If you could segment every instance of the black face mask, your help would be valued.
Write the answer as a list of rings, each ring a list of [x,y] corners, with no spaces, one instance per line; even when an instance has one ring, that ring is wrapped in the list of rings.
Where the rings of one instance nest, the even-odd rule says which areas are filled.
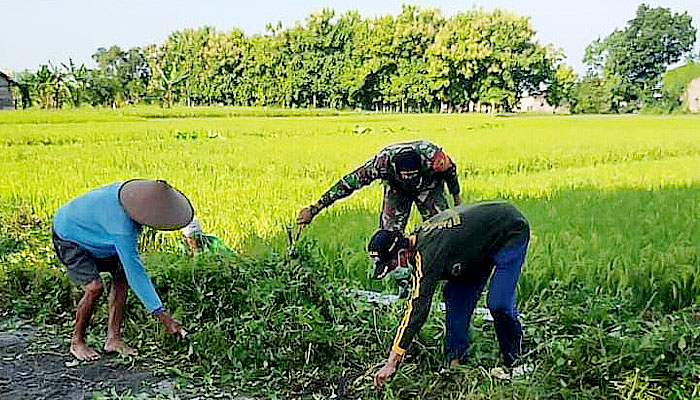
[[[422,181],[422,177],[418,170],[412,171],[400,171],[398,178],[399,182],[405,186],[412,188],[418,188]]]
[[[419,154],[413,150],[408,150],[398,154],[395,158],[394,162],[396,171],[396,177],[399,183],[409,187],[416,188],[419,186],[422,180],[421,171],[421,159]]]

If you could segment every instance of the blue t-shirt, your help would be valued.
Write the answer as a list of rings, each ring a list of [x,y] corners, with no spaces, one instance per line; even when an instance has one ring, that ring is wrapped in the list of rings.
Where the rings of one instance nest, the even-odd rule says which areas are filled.
[[[122,206],[118,197],[119,189],[124,182],[119,181],[92,189],[75,197],[60,207],[54,216],[53,225],[54,231],[61,239],[75,243],[86,249],[96,258],[104,258],[117,254],[123,266],[128,283],[131,288],[148,311],[152,313],[162,308],[162,303],[141,261],[138,250],[138,241],[141,231],[141,226],[130,218]]]

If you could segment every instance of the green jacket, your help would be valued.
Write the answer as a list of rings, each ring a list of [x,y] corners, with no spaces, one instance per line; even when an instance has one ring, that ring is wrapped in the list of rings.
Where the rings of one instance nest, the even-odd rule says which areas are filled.
[[[515,206],[500,199],[464,204],[440,213],[419,226],[410,238],[417,251],[415,263],[412,274],[412,285],[406,310],[395,337],[392,348],[398,354],[403,355],[410,343],[426,321],[430,310],[433,294],[440,280],[457,281],[484,274],[490,274],[493,264],[493,256],[498,250],[516,243],[529,235],[529,223]]]
[[[234,254],[233,250],[230,249],[222,240],[217,237],[213,235],[205,234],[196,234],[192,236],[197,242],[198,248],[200,252],[223,253],[230,254]],[[189,252],[187,245],[183,241],[181,244],[184,251]]]

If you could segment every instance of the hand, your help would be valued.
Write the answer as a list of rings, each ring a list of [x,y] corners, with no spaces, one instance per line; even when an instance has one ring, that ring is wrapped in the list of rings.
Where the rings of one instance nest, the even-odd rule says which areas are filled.
[[[175,320],[166,312],[163,312],[157,315],[157,316],[160,321],[164,326],[168,332],[175,335],[179,335],[183,338],[186,338],[187,332],[181,323]]]
[[[454,194],[453,196],[454,202],[454,206],[457,206],[461,204],[461,198],[459,194]]]
[[[384,383],[388,381],[391,376],[395,373],[397,366],[402,357],[397,353],[392,350],[386,363],[374,376],[374,383],[375,387],[379,389]]]
[[[385,382],[387,382],[391,376],[395,373],[396,369],[396,365],[388,362],[374,375],[374,384],[377,389],[381,388]]]
[[[313,206],[310,206],[303,208],[300,212],[297,220],[297,224],[303,226],[307,225],[311,222],[315,215],[313,211]]]

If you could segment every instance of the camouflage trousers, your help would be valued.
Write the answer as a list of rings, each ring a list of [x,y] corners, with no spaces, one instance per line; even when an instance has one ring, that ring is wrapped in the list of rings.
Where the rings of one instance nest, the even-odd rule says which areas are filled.
[[[413,203],[415,204],[423,219],[425,220],[449,208],[449,207],[444,191],[444,182],[438,180],[434,185],[414,194],[409,194],[396,188],[385,182],[384,189],[384,195],[382,211],[380,217],[380,228],[388,230],[398,230],[403,232],[405,230]]]

